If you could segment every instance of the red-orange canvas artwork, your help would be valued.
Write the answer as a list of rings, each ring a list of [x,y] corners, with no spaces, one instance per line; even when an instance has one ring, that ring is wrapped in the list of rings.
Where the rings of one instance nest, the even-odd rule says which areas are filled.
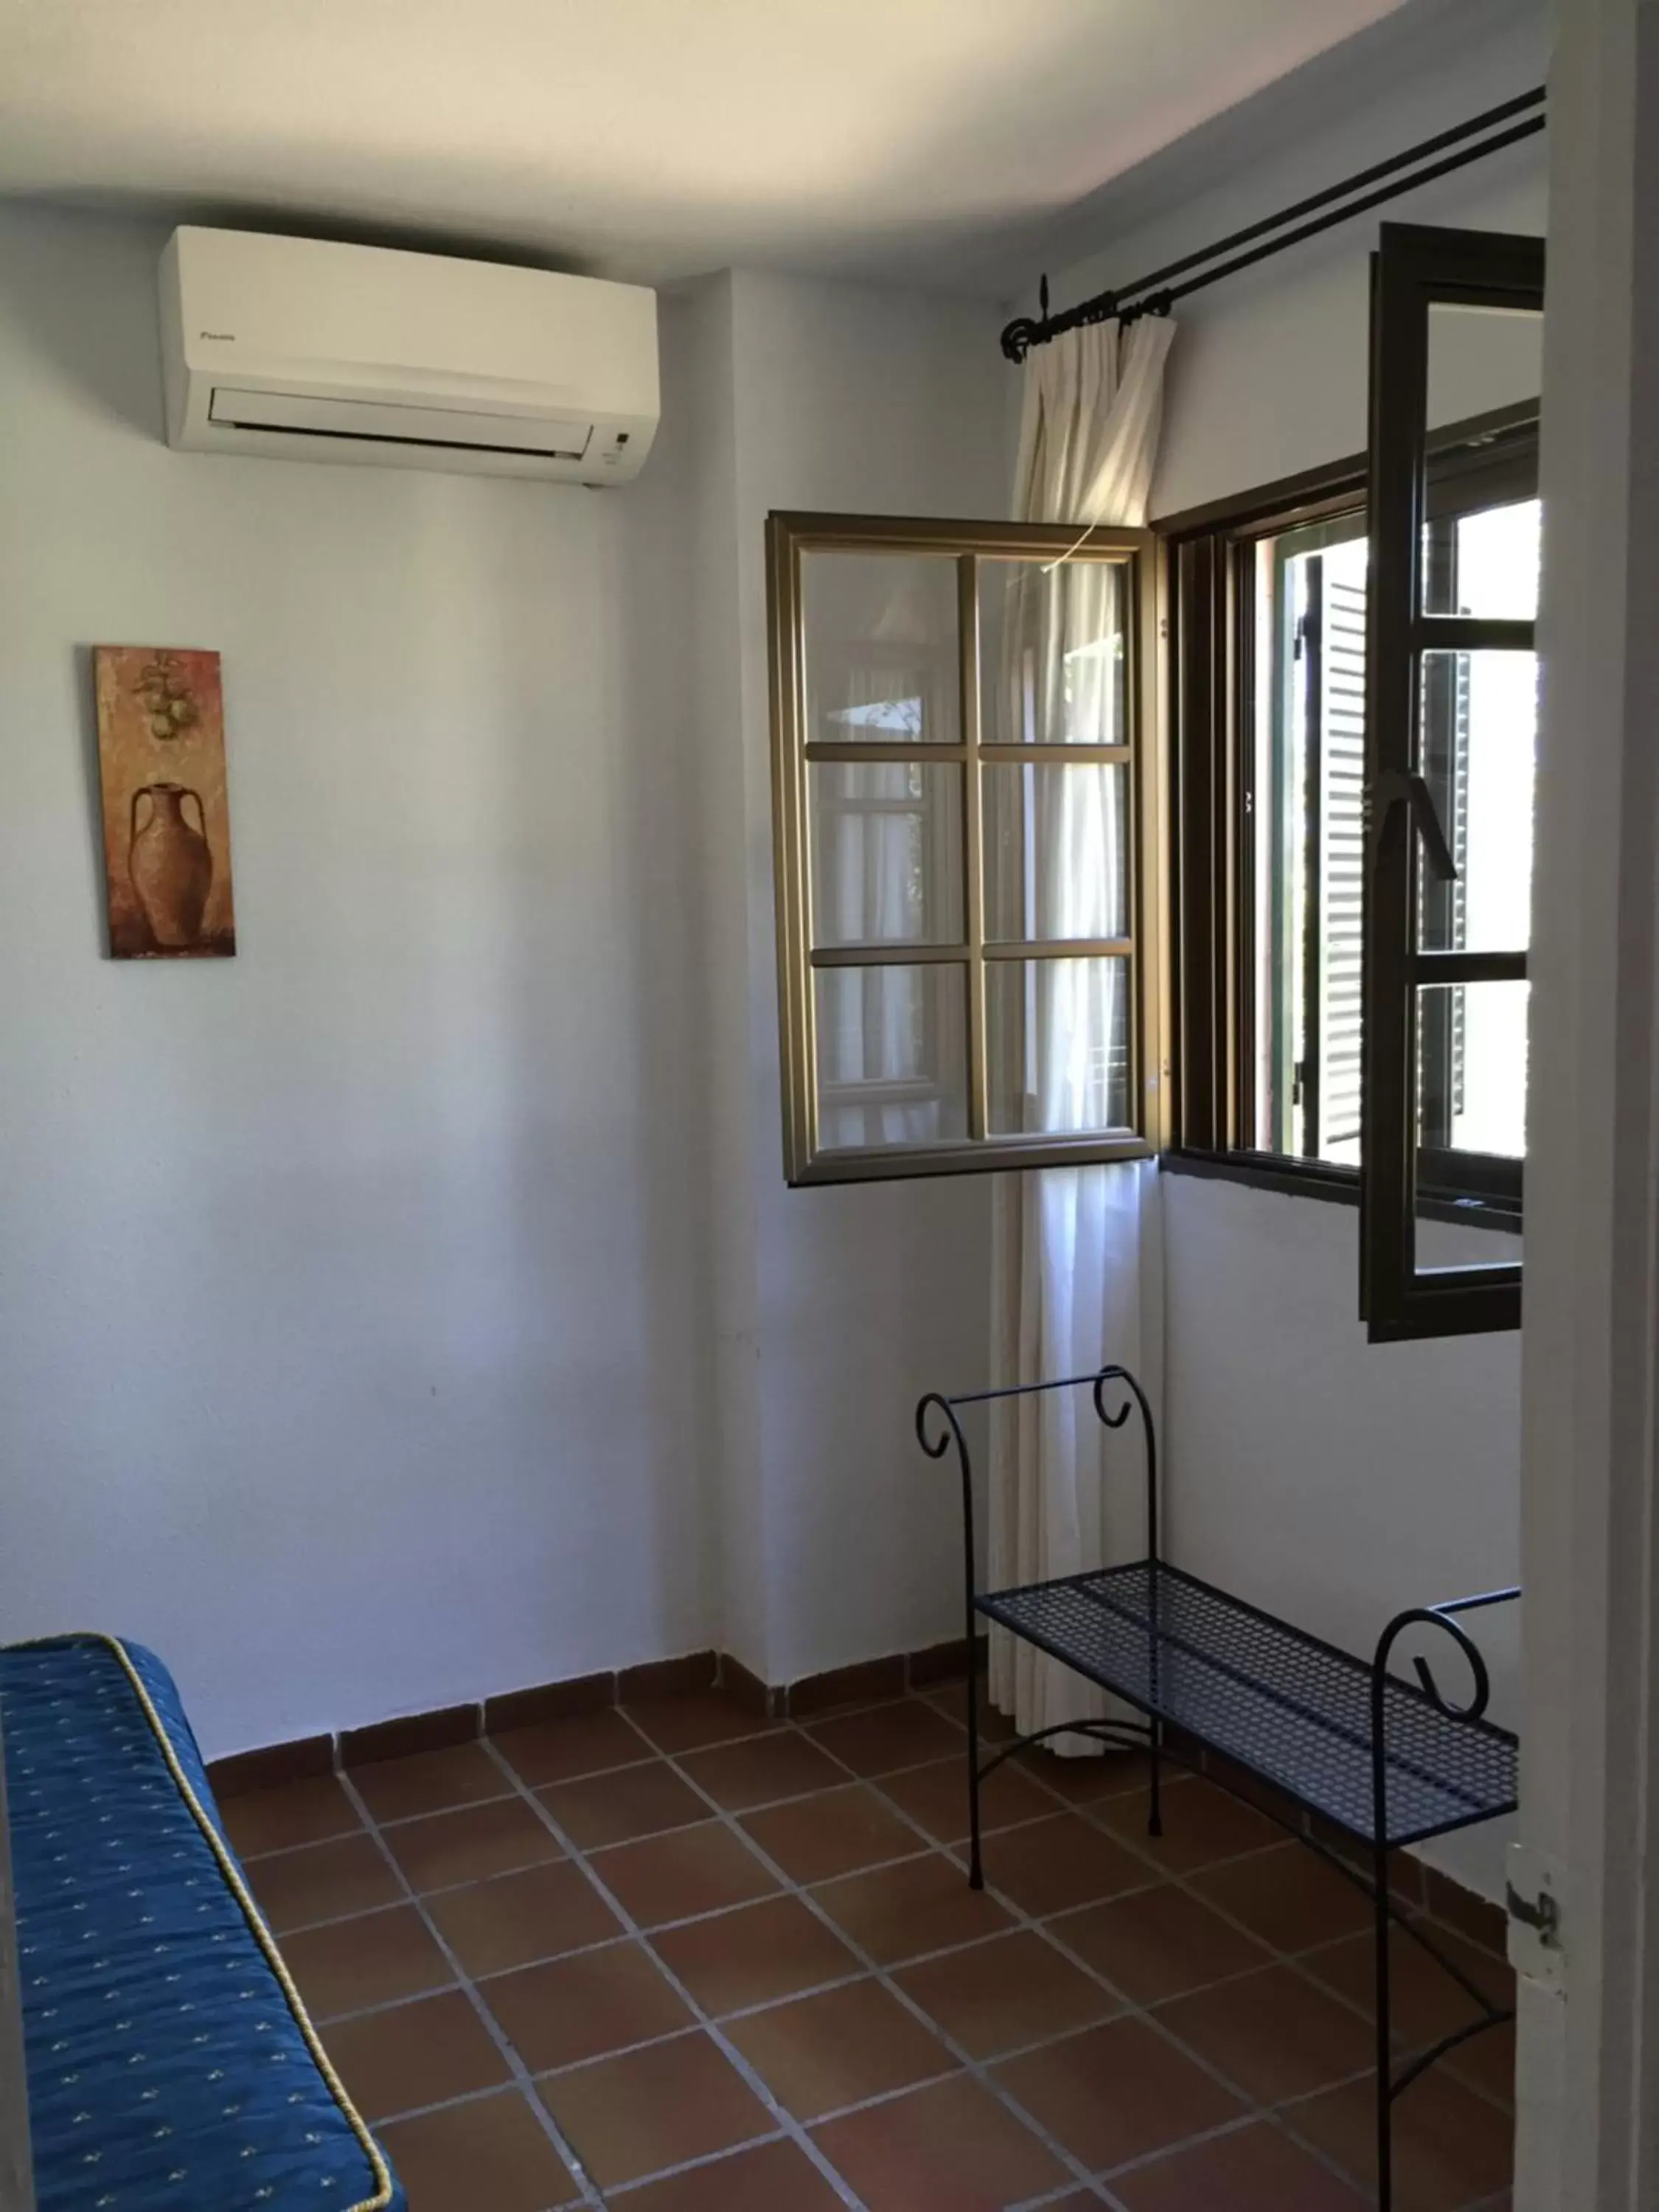
[[[235,936],[220,656],[215,652],[158,647],[98,647],[94,654],[107,893],[109,948],[112,958],[204,957],[234,956]]]

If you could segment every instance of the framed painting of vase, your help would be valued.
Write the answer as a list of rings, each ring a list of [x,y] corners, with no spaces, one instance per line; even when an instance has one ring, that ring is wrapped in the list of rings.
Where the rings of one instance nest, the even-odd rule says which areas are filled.
[[[110,953],[114,959],[234,957],[235,935],[220,658],[215,652],[178,648],[99,646],[94,650]]]

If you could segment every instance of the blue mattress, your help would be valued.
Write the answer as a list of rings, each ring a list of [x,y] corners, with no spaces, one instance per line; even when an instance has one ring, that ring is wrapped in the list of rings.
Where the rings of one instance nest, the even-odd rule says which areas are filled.
[[[40,2212],[403,2212],[405,2197],[328,2063],[225,1839],[199,1753],[169,1674],[151,1653],[111,1638],[79,1636],[0,1650],[0,1685],[36,2189]]]

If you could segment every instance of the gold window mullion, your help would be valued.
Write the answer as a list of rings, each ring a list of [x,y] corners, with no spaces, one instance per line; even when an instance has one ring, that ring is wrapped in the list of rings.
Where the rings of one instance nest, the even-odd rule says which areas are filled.
[[[887,520],[882,518],[778,514],[769,519],[769,586],[786,1176],[794,1185],[1144,1157],[1149,1135],[1127,1128],[990,1136],[995,1079],[988,980],[1012,962],[1098,957],[1127,960],[1132,1097],[1152,1054],[1139,1051],[1139,1018],[1146,1017],[1146,963],[1158,950],[1146,937],[1158,866],[1138,847],[1146,762],[1139,689],[1155,659],[1144,636],[1127,637],[1130,723],[1114,744],[1012,743],[984,690],[1000,673],[985,668],[980,592],[983,562],[1111,559],[1142,579],[1154,557],[1147,532],[1100,532],[1080,556],[1065,526]],[[804,556],[822,551],[943,555],[956,577],[957,656],[935,663],[943,690],[956,682],[960,714],[954,743],[896,738],[884,727],[827,738],[807,726],[808,680]],[[911,941],[820,947],[812,943],[810,763],[853,764],[916,762],[962,777],[960,828],[947,842],[960,857],[963,932],[955,945]],[[1121,939],[988,945],[988,765],[1122,768],[1129,770],[1128,926]],[[924,994],[938,1024],[949,999],[951,1027],[929,1030],[939,1085],[961,1084],[959,1137],[879,1139],[872,1125],[864,1143],[850,1144],[847,1108],[857,1101],[836,1090],[832,1102],[819,1082],[818,992],[825,970],[913,967],[933,978]],[[954,963],[961,970],[966,995],[957,1001],[936,969]],[[836,1144],[822,1150],[821,1111],[834,1103]],[[1122,611],[1130,629],[1154,593],[1144,587]],[[868,1084],[857,1092],[866,1103],[894,1103],[885,1087],[878,1101]]]
[[[984,1141],[988,1129],[988,1062],[985,961],[982,791],[979,757],[981,737],[978,561],[974,552],[963,552],[958,560],[959,724],[965,750],[965,787],[963,796],[964,898],[968,947],[968,1069],[969,1141]]]

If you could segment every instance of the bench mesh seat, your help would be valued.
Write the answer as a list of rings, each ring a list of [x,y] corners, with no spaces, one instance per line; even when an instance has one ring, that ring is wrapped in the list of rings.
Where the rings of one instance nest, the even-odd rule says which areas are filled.
[[[1087,1678],[1268,1779],[1358,1838],[1373,1843],[1372,1667],[1169,1565],[1143,1560],[1128,1565],[978,1597],[977,1611],[1061,1660]],[[1518,1800],[1516,1738],[1488,1723],[1442,1711],[1413,1685],[1390,1675],[1386,1685],[1387,1843],[1407,1845],[1514,1809]]]

